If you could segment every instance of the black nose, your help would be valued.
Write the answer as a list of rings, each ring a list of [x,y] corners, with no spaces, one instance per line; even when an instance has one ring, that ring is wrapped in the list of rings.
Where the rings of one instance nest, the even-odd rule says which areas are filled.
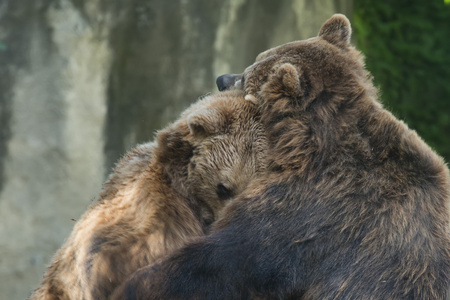
[[[235,82],[240,79],[241,75],[239,74],[226,74],[219,76],[216,80],[217,88],[218,86],[219,91],[223,91],[229,89],[229,88],[234,86]]]

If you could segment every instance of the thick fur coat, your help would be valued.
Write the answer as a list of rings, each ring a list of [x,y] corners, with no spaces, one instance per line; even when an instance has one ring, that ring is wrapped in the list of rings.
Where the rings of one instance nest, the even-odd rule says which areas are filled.
[[[450,188],[449,171],[443,160],[419,138],[417,134],[383,108],[379,102],[370,74],[365,70],[361,54],[350,45],[351,28],[346,16],[335,15],[322,26],[318,37],[283,45],[260,54],[254,64],[246,69],[239,84],[245,91],[247,99],[259,105],[269,145],[267,172],[252,181],[248,188],[227,208],[211,234],[180,249],[161,263],[139,270],[115,292],[113,299],[445,299],[449,291],[450,271],[449,192]]]
[[[99,200],[93,204],[77,223],[68,239],[54,257],[40,286],[32,296],[32,300],[45,299],[107,299],[115,287],[134,271],[174,251],[195,237],[202,236],[208,232],[211,224],[235,195],[240,193],[252,177],[264,169],[266,144],[257,106],[245,100],[242,91],[231,91],[206,97],[191,106],[178,121],[158,133],[156,142],[138,146],[123,157],[105,185]]]

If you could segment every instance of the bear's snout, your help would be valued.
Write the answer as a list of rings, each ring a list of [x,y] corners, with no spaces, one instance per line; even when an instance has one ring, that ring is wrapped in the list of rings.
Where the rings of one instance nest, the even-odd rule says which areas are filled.
[[[226,74],[219,76],[216,80],[217,88],[218,86],[219,91],[222,91],[227,90],[234,86],[237,81],[239,81],[242,75],[240,74]]]

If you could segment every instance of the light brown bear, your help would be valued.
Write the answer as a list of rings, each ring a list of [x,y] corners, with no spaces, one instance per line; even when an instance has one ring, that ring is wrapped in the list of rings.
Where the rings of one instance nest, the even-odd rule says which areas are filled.
[[[447,299],[450,283],[450,184],[449,171],[443,160],[419,138],[417,134],[383,108],[379,102],[370,74],[365,70],[361,54],[350,45],[351,28],[346,16],[335,15],[322,26],[318,37],[283,45],[262,53],[254,64],[245,70],[241,83],[249,100],[261,105],[261,118],[269,143],[267,171],[251,182],[246,190],[226,208],[222,218],[216,222],[212,233],[180,249],[160,263],[139,270],[116,290],[112,299],[388,299]]]
[[[263,170],[266,144],[259,118],[257,107],[245,100],[242,91],[232,91],[208,96],[194,104],[184,112],[179,120],[158,133],[155,142],[139,146],[124,156],[106,183],[98,201],[78,221],[67,241],[55,255],[40,287],[34,293],[30,299],[107,299],[113,289],[134,271],[179,248],[194,237],[205,235],[209,231],[209,226],[219,215],[232,198],[243,190],[250,179]]]

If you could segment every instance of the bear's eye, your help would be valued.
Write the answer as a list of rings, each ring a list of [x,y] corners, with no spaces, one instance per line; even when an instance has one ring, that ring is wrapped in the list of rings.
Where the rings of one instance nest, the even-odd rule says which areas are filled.
[[[216,193],[217,193],[219,199],[224,200],[225,200],[232,197],[233,195],[233,190],[230,189],[226,187],[222,184],[218,184],[216,189]]]

